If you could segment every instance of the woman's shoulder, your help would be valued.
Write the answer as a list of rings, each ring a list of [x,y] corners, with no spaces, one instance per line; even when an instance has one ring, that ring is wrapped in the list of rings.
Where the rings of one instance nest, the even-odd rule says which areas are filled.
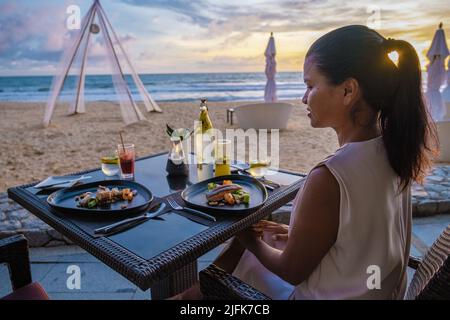
[[[309,172],[307,180],[305,184],[305,193],[310,195],[318,200],[325,194],[328,195],[334,195],[339,194],[339,186],[338,182],[335,177],[330,170],[326,165],[317,165]]]
[[[330,167],[336,166],[353,167],[363,163],[380,162],[381,158],[386,158],[386,156],[382,136],[379,136],[373,139],[357,142],[346,143],[325,159],[318,163],[318,165],[325,164]]]

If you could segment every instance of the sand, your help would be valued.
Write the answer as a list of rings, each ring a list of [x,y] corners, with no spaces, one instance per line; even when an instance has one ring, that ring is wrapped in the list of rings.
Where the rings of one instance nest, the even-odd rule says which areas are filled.
[[[0,102],[0,135],[2,139],[0,162],[0,192],[6,191],[7,188],[43,179],[51,175],[61,175],[77,171],[99,167],[101,157],[114,151],[119,140],[118,131],[124,128],[126,141],[135,143],[138,157],[166,151],[170,149],[170,142],[165,130],[165,126],[168,122],[175,127],[193,127],[193,121],[198,119],[199,107],[198,103],[160,103],[163,113],[145,113],[148,120],[124,127],[118,104],[110,102],[93,102],[87,104],[85,114],[66,116],[67,105],[61,104],[57,106],[49,128],[41,126],[46,103]],[[280,168],[305,172],[326,156],[335,151],[338,145],[334,131],[330,129],[315,129],[310,127],[305,108],[300,102],[291,101],[295,106],[286,130],[280,131]],[[246,103],[242,102],[225,102],[217,103],[209,102],[209,111],[214,127],[223,130],[227,128],[239,128],[236,124],[232,126],[226,123],[226,109]],[[141,104],[140,109],[145,112]]]

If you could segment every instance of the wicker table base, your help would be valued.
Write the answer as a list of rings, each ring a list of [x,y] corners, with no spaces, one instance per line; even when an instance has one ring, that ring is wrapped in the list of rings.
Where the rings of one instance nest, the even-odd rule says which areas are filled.
[[[198,281],[197,261],[195,261],[172,273],[170,276],[151,287],[151,292],[152,300],[161,300],[175,295],[182,292],[190,287]]]

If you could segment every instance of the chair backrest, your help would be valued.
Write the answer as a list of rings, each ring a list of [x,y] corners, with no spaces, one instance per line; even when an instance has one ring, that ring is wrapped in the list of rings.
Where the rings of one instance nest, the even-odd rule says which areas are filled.
[[[291,103],[258,103],[256,104],[252,104],[242,105],[234,108],[234,112],[236,116],[239,127],[243,129],[247,129],[251,128],[258,129],[285,129],[287,125],[293,106]]]
[[[449,224],[443,232],[428,251],[423,259],[414,275],[405,298],[409,300],[416,299],[420,300],[441,299],[450,300],[450,226]]]

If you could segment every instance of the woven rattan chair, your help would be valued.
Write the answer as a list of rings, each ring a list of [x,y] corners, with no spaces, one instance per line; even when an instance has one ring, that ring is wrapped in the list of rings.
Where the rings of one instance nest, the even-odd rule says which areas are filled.
[[[37,283],[32,281],[28,249],[28,243],[26,239],[23,235],[17,235],[4,239],[0,239],[0,263],[6,263],[8,267],[13,291],[12,293],[5,297],[1,298],[7,300],[47,300],[48,296],[42,287]]]
[[[422,260],[411,256],[408,263],[408,266],[416,270],[405,297],[408,300],[431,300],[437,299],[450,300],[450,226],[449,224],[443,232],[428,251]],[[216,265],[212,264],[200,272],[200,287],[205,299],[210,300],[266,300],[270,298],[260,292],[237,278],[227,273]]]

